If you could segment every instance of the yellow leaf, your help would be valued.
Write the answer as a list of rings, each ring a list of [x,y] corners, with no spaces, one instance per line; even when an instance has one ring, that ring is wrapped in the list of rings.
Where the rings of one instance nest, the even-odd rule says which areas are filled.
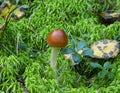
[[[15,9],[16,6],[10,3],[10,1],[4,1],[0,7],[0,16],[5,18],[6,20],[6,18],[10,12],[14,9]]]
[[[24,12],[19,11],[21,10],[16,9],[13,13],[12,16],[13,14],[15,18],[16,17],[15,19],[17,19],[21,18],[24,14]]]

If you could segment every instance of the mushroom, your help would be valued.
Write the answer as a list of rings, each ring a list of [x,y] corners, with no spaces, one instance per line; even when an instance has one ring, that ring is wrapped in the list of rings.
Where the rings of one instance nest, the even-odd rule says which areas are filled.
[[[51,32],[49,34],[47,38],[47,42],[49,46],[52,46],[52,49],[50,61],[50,66],[54,69],[56,69],[57,57],[58,48],[62,48],[66,46],[68,44],[68,40],[67,36],[63,30],[59,29],[56,29]]]

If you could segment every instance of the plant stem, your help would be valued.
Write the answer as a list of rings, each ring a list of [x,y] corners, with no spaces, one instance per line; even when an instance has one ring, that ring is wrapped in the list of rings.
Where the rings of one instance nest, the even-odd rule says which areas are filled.
[[[57,57],[57,54],[58,48],[54,47],[52,49],[50,61],[50,66],[54,69],[52,70],[56,70]]]

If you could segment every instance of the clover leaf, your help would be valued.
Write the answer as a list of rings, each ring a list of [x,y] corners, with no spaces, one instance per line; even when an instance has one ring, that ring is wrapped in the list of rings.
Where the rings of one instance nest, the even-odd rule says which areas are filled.
[[[75,63],[80,63],[82,61],[80,55],[78,53],[74,53],[73,55],[72,53],[72,58]]]
[[[92,50],[89,48],[85,48],[82,54],[85,56],[88,56],[93,54],[93,50]]]
[[[90,64],[92,68],[100,68],[101,70],[102,66],[98,63],[92,62]]]
[[[62,51],[63,54],[73,54],[74,52],[74,50],[70,48],[63,48]]]
[[[87,46],[87,45],[86,41],[83,40],[79,42],[78,43],[77,49],[80,50]]]

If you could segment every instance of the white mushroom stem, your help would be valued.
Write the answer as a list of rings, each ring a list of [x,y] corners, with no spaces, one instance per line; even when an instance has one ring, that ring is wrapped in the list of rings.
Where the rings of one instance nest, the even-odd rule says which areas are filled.
[[[54,47],[52,49],[50,61],[50,66],[54,69],[56,69],[57,57],[58,48]]]
[[[50,66],[55,70],[56,69],[57,57],[58,48],[54,47],[52,49],[50,61]]]

